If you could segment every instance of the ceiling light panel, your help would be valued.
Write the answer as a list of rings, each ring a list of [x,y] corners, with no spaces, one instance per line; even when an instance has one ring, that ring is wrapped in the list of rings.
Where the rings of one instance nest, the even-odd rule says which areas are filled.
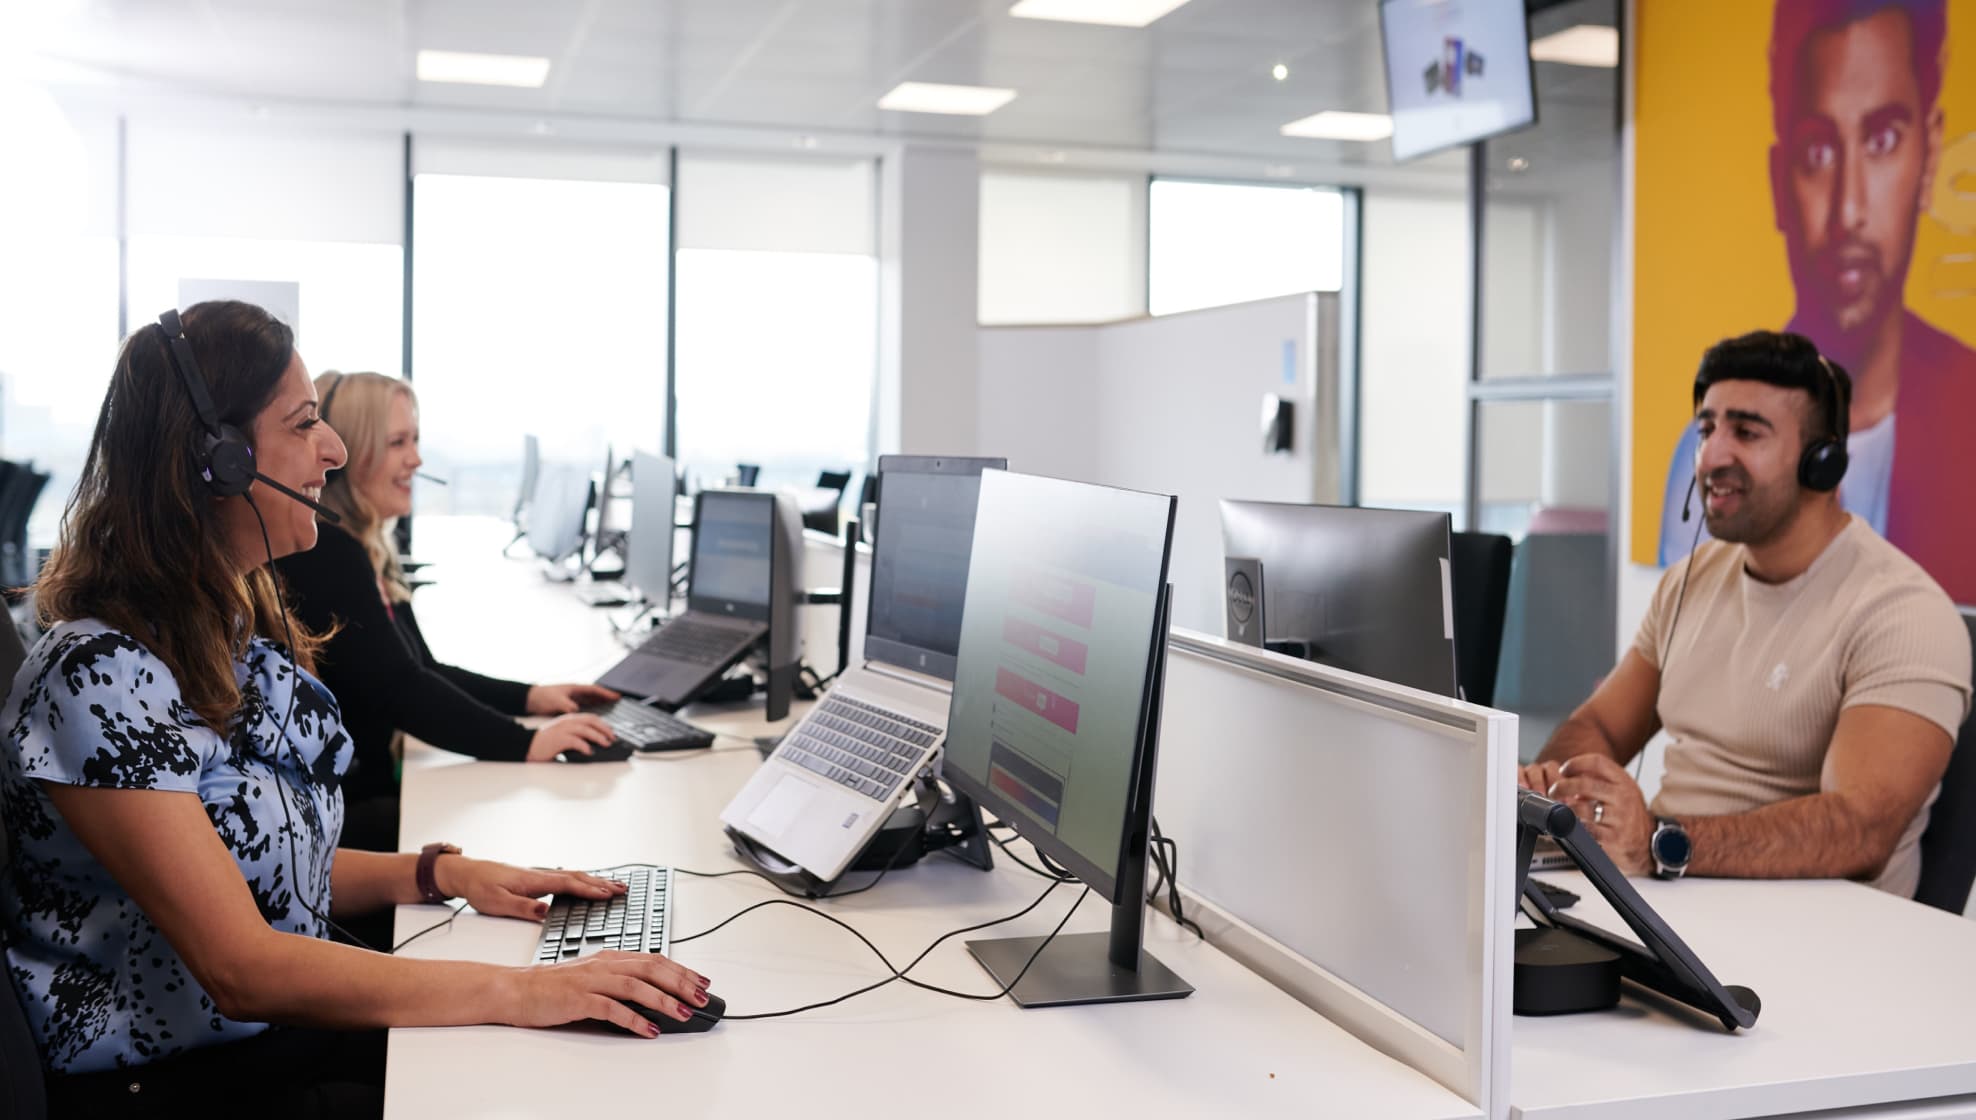
[[[1019,0],[1009,11],[1013,17],[1093,24],[1118,27],[1142,28],[1183,5],[1188,0]]]
[[[550,67],[550,59],[538,57],[421,50],[417,54],[417,76],[420,81],[533,88],[539,88],[545,83]]]
[[[909,112],[981,116],[991,113],[1014,99],[1018,93],[1013,89],[932,83],[904,82],[883,96],[878,103],[879,109]]]
[[[1389,115],[1338,111],[1325,111],[1283,125],[1280,130],[1282,136],[1303,138],[1371,142],[1390,138],[1393,130],[1392,119]]]
[[[1617,28],[1593,25],[1577,25],[1534,40],[1531,45],[1530,54],[1532,60],[1587,67],[1614,68],[1619,64],[1620,45]]]

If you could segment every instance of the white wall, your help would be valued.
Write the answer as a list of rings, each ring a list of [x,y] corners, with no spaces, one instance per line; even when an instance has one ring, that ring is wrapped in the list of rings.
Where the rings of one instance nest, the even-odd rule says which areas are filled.
[[[908,147],[880,161],[880,319],[877,451],[936,454],[972,454],[976,437],[979,161],[972,152]]]
[[[1370,189],[1363,195],[1362,222],[1360,373],[1360,498],[1364,505],[1461,508],[1466,470],[1466,382],[1469,358],[1469,270],[1467,202],[1464,194],[1404,194]]]
[[[982,325],[1114,322],[1146,313],[1146,226],[1147,180],[1142,176],[1104,176],[1024,173],[991,169],[980,176],[980,261],[979,320]]]
[[[1008,458],[1012,470],[1082,481],[1093,481],[1099,473],[1099,331],[1087,328],[1041,326],[1033,327],[985,327],[980,330],[976,453]]]

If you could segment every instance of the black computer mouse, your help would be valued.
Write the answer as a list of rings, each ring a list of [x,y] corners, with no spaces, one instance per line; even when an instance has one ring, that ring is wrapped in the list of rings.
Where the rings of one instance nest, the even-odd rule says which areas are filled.
[[[619,738],[607,746],[599,747],[593,746],[591,752],[587,754],[575,751],[563,751],[558,756],[559,760],[570,763],[605,762],[623,761],[629,759],[634,752],[633,745]]]
[[[709,1029],[723,1017],[725,1010],[725,1002],[721,997],[708,993],[705,1007],[689,1007],[693,1015],[687,1020],[679,1020],[669,1015],[658,1013],[626,1000],[625,1005],[657,1026],[661,1034],[675,1034],[703,1032]]]

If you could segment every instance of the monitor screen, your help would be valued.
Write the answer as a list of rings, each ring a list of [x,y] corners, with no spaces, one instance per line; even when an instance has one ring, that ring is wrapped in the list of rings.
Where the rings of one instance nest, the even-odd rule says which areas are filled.
[[[1114,902],[1139,767],[1152,657],[1171,546],[1174,498],[989,470],[982,477],[943,766],[943,776]]]
[[[880,458],[881,473],[865,645],[866,657],[950,681],[954,678],[981,471],[1007,467],[1004,459],[886,456]]]
[[[1220,505],[1225,557],[1260,560],[1263,576],[1261,614],[1269,645],[1282,644],[1312,661],[1449,697],[1456,696],[1450,556],[1450,517],[1446,513],[1223,500]]]
[[[1392,158],[1402,160],[1470,143],[1533,124],[1537,120],[1524,0],[1381,0],[1380,13],[1392,128]]]
[[[638,450],[632,456],[632,518],[626,545],[625,582],[648,602],[663,607],[669,602],[675,537],[675,478],[673,461],[667,457]]]
[[[772,492],[703,491],[698,498],[690,565],[688,595],[690,608],[767,619],[770,604],[775,506]]]

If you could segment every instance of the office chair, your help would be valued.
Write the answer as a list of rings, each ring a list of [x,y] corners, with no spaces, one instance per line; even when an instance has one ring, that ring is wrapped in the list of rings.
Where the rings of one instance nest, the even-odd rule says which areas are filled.
[[[0,1115],[28,1120],[42,1120],[47,1113],[46,1087],[40,1056],[25,1014],[10,978],[0,977],[0,986],[6,990],[0,997]],[[0,611],[0,700],[11,688],[13,680],[25,658],[25,647],[11,618]],[[12,854],[4,817],[4,806],[0,806],[0,876],[10,872]]]
[[[39,497],[52,476],[33,469],[31,465],[21,465],[0,487],[0,584],[11,587],[22,586],[30,582],[35,574],[27,539],[27,526]]]
[[[852,475],[851,471],[824,470],[820,472],[816,486],[820,489],[828,489],[838,491],[841,495],[848,487]]]
[[[1613,614],[1606,578],[1608,539],[1604,534],[1527,535],[1514,549],[1500,657],[1491,706],[1522,716],[1525,742],[1541,743],[1552,728],[1589,695],[1614,663]]]
[[[737,463],[737,484],[742,487],[752,488],[757,485],[761,468],[758,464],[742,463]]]
[[[1476,532],[1455,532],[1451,540],[1451,583],[1457,678],[1463,696],[1468,702],[1492,706],[1502,645],[1513,553],[1512,542],[1508,536]]]
[[[1926,829],[1920,841],[1922,863],[1914,900],[1957,914],[1964,914],[1976,873],[1976,711],[1963,722]],[[1976,609],[1965,608],[1961,614],[1976,646]]]
[[[511,518],[515,531],[509,542],[503,548],[502,553],[505,557],[515,544],[525,539],[528,533],[528,516],[539,478],[541,461],[539,439],[534,435],[525,435],[521,482]]]

